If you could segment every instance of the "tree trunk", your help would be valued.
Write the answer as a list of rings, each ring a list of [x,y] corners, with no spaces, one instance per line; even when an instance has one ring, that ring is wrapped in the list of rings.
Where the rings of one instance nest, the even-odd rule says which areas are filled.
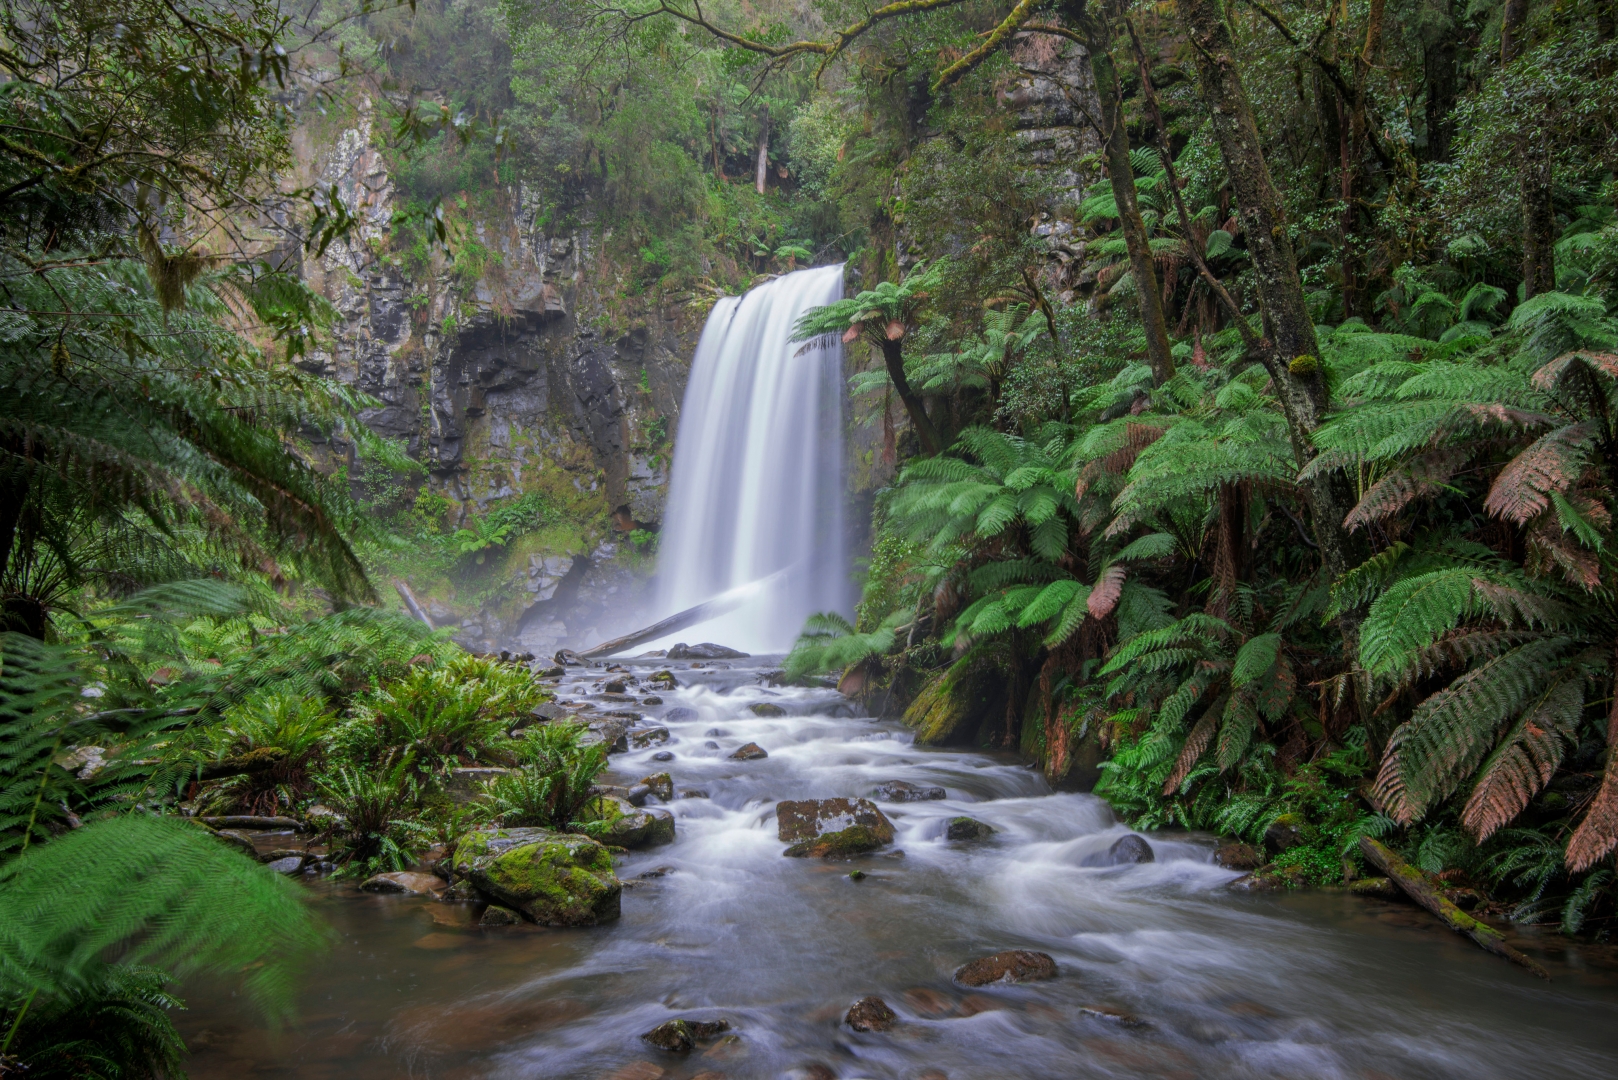
[[[1221,0],[1177,0],[1177,7],[1192,47],[1202,92],[1242,219],[1266,333],[1259,352],[1281,404],[1297,466],[1302,469],[1316,456],[1311,437],[1321,424],[1330,401],[1314,329],[1286,226],[1283,203],[1268,169],[1252,108],[1235,61],[1235,46]],[[1313,530],[1326,573],[1335,580],[1357,563],[1355,543],[1343,524],[1353,501],[1341,477],[1328,471],[1307,481],[1303,488],[1310,506]],[[1350,667],[1357,662],[1360,615],[1346,610],[1336,620]],[[1354,680],[1355,703],[1362,718],[1370,723],[1368,693],[1362,677]]]
[[[1099,102],[1107,170],[1129,256],[1155,385],[1164,385],[1175,373],[1162,297],[1145,227],[1139,208],[1133,171],[1129,156],[1130,149],[1116,71],[1110,52],[1111,27],[1103,19],[1088,17],[1080,23],[1088,43],[1089,57]]]
[[[1451,20],[1449,27],[1424,51],[1424,74],[1426,93],[1425,112],[1427,144],[1426,160],[1436,162],[1448,162],[1454,133],[1453,112],[1458,90],[1459,73],[1458,66],[1458,28],[1453,21],[1453,3],[1446,5],[1444,15]]]
[[[922,398],[913,391],[904,372],[901,343],[897,341],[883,340],[880,347],[888,374],[926,453],[934,456],[942,451],[942,444],[937,431],[925,408]]]
[[[1519,123],[1516,139],[1519,155],[1519,194],[1521,202],[1524,300],[1555,289],[1554,247],[1557,231],[1552,192],[1552,171],[1549,149],[1537,124]],[[1529,0],[1508,0],[1503,11],[1501,30],[1501,67],[1506,69],[1521,56],[1525,46],[1524,26],[1529,8]]]
[[[756,173],[756,190],[759,195],[765,194],[768,168],[768,155],[770,128],[770,119],[768,109],[766,106],[761,112],[761,128],[757,152]]]

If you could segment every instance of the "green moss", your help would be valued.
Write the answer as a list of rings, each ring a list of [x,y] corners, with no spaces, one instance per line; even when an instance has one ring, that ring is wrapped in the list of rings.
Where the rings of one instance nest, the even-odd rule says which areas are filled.
[[[883,846],[883,841],[872,828],[862,825],[855,825],[839,831],[825,834],[791,846],[784,851],[784,855],[790,857],[807,857],[831,859],[847,858],[875,850]]]

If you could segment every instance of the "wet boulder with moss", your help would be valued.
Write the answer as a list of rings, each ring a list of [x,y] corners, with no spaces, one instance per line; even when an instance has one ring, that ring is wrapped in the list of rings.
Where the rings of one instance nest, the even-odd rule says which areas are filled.
[[[484,894],[539,924],[559,926],[588,926],[619,918],[621,885],[614,873],[611,855],[604,846],[587,837],[534,828],[483,829],[462,836],[457,845],[454,867],[457,876],[467,878]]]

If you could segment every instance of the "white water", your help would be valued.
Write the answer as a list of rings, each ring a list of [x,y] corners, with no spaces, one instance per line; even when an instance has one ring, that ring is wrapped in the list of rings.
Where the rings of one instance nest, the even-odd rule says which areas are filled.
[[[843,400],[841,346],[835,339],[791,343],[792,328],[807,310],[842,299],[841,265],[794,272],[735,298],[720,299],[710,314],[694,357],[676,440],[672,480],[659,557],[659,607],[665,616],[781,570],[792,568],[753,603],[678,635],[759,651],[790,647],[809,613],[847,609],[850,591],[844,537],[842,435]]]

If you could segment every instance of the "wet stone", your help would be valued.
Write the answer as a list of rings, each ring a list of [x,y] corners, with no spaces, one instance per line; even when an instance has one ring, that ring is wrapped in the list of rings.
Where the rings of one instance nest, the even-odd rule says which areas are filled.
[[[700,789],[685,789],[680,794],[680,799],[707,799],[710,797],[707,791]]]
[[[644,805],[646,800],[652,793],[651,788],[643,782],[627,789],[621,797],[635,807],[640,807]]]
[[[651,794],[665,801],[672,801],[674,788],[671,775],[665,771],[641,778],[640,784],[645,786]]]
[[[885,782],[877,787],[871,794],[872,798],[887,802],[902,803],[946,799],[947,791],[941,786],[930,786],[924,787],[903,781],[894,780]]]
[[[1125,1028],[1133,1028],[1145,1026],[1145,1021],[1136,1015],[1114,1007],[1105,1005],[1087,1005],[1079,1007],[1079,1012],[1083,1015]]]
[[[661,1049],[671,1052],[682,1052],[691,1050],[696,1043],[714,1039],[731,1029],[727,1020],[705,1021],[691,1021],[682,1018],[668,1021],[640,1036],[643,1040]]]
[[[709,738],[725,737],[728,733],[722,729],[715,727],[704,732],[704,737]]]
[[[661,751],[652,755],[652,760],[659,762],[667,762],[673,760],[675,756],[672,751]]]
[[[626,683],[618,678],[605,683],[602,687],[604,693],[621,695],[625,693],[627,689]]]
[[[630,743],[637,749],[645,748],[653,744],[667,742],[670,737],[668,729],[664,727],[654,727],[643,731],[635,732],[630,735]]]
[[[1137,834],[1131,833],[1113,843],[1105,853],[1098,853],[1087,856],[1079,862],[1081,867],[1104,867],[1155,862],[1155,856],[1146,840]]]
[[[985,840],[992,836],[997,830],[985,823],[969,817],[962,816],[951,819],[947,826],[946,835],[948,840],[965,842]]]
[[[663,698],[652,694],[641,699],[641,704],[648,706],[659,706],[663,704]]]
[[[720,745],[715,741],[709,740],[704,743],[704,749],[716,750],[720,749]]]
[[[503,906],[491,904],[484,911],[479,920],[479,927],[491,927],[517,925],[521,924],[523,920],[517,912]]]
[[[649,1062],[642,1061],[629,1064],[605,1076],[603,1080],[661,1080],[668,1075],[665,1070]]]
[[[1261,852],[1249,844],[1237,842],[1227,842],[1220,845],[1214,853],[1213,860],[1215,864],[1228,869],[1242,871],[1251,871],[1263,864],[1265,860]]]
[[[669,874],[675,872],[675,868],[670,866],[661,866],[648,871],[643,872],[636,876],[640,879],[656,879],[664,877]]]
[[[955,982],[968,987],[978,987],[1000,982],[1012,983],[1053,979],[1058,975],[1054,959],[1046,953],[1028,950],[1006,950],[968,963],[956,970],[953,977]]]
[[[892,824],[875,804],[865,799],[834,798],[813,800],[781,800],[776,806],[779,839],[783,841],[800,841],[862,825],[874,833],[883,844],[891,842],[894,834]]]
[[[747,658],[750,654],[710,642],[693,645],[679,643],[668,650],[667,658],[673,660],[714,660]]]
[[[756,760],[769,757],[766,751],[755,743],[747,743],[731,754],[730,758],[738,760]]]
[[[698,714],[696,710],[685,706],[676,706],[665,713],[662,718],[667,723],[687,723],[698,719]]]
[[[889,1030],[898,1018],[891,1008],[879,997],[868,996],[855,1002],[844,1017],[845,1022],[855,1031],[864,1032],[880,1032]]]
[[[759,717],[769,718],[784,717],[787,711],[780,706],[769,702],[759,702],[748,706],[750,712]]]
[[[381,893],[397,893],[417,895],[434,895],[440,893],[445,887],[445,882],[435,875],[409,872],[391,872],[376,875],[364,881],[358,888],[362,891]]]
[[[264,865],[270,870],[277,873],[288,875],[295,874],[301,870],[304,859],[300,856],[292,856],[272,861]]]

